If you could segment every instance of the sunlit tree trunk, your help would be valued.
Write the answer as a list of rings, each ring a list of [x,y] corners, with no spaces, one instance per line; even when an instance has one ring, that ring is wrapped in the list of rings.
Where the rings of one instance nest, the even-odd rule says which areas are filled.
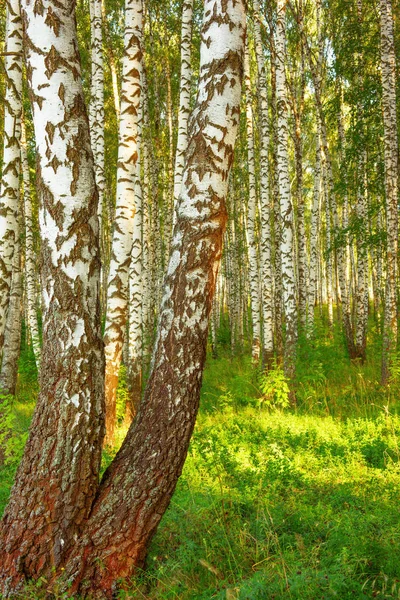
[[[116,210],[115,214],[107,297],[107,312],[104,339],[106,363],[105,390],[106,398],[106,444],[113,445],[116,421],[116,393],[128,312],[128,280],[133,238],[133,228],[135,209],[135,184],[138,155],[137,148],[137,126],[141,87],[140,75],[142,56],[140,43],[142,28],[142,0],[126,0],[125,15],[124,50],[121,91],[121,106],[119,126],[119,148],[118,153]]]
[[[19,197],[21,114],[22,72],[22,26],[19,0],[7,0],[6,19],[6,42],[5,73],[6,82],[4,112],[3,149],[3,161],[0,184],[0,362],[4,340],[4,332],[10,294],[13,265],[14,248],[18,238],[18,207]]]
[[[254,5],[255,16],[254,23],[255,48],[256,52],[258,76],[259,113],[260,177],[261,221],[261,263],[262,287],[263,333],[263,364],[268,367],[271,363],[273,356],[273,294],[271,260],[272,256],[271,249],[271,230],[269,173],[269,138],[268,93],[259,16],[259,1],[255,0]]]
[[[24,211],[25,233],[25,290],[27,311],[27,317],[31,341],[38,371],[40,368],[41,354],[39,330],[37,315],[37,290],[36,261],[34,243],[34,226],[33,222],[29,167],[27,153],[27,147],[25,125],[24,119],[21,120],[21,157],[23,180],[23,195]]]
[[[346,343],[350,358],[355,358],[356,351],[354,341],[354,334],[352,321],[350,297],[350,292],[347,275],[347,266],[349,250],[348,235],[347,231],[348,225],[348,199],[347,186],[346,167],[344,162],[345,140],[345,136],[342,113],[342,106],[340,106],[338,120],[339,144],[339,157],[341,168],[344,187],[344,196],[342,212],[342,229],[345,231],[342,242],[338,244],[337,252],[338,276],[340,289],[342,320]],[[337,234],[339,230],[339,220],[337,214],[335,214],[335,227]]]
[[[249,275],[251,307],[253,336],[252,334],[252,358],[254,363],[257,364],[260,358],[260,341],[261,336],[260,317],[260,292],[258,261],[257,240],[256,233],[257,205],[256,190],[255,167],[254,144],[252,97],[250,74],[249,55],[248,48],[246,48],[245,59],[245,69],[244,73],[246,94],[246,115],[247,137],[247,146],[249,189],[247,220],[248,248],[249,260]]]
[[[307,328],[307,336],[312,337],[314,330],[314,308],[318,298],[317,290],[318,282],[318,250],[319,234],[320,212],[321,178],[321,156],[320,139],[317,132],[316,139],[316,156],[314,172],[314,184],[310,236],[309,280],[308,293]]]
[[[136,567],[143,566],[149,541],[169,503],[182,469],[197,413],[208,333],[208,327],[226,219],[226,200],[229,173],[239,119],[242,65],[245,33],[245,13],[243,3],[236,0],[206,0],[201,50],[199,90],[191,128],[169,264],[167,271],[151,375],[137,416],[117,456],[105,474],[85,532],[68,561],[65,573],[67,580],[73,584],[68,593],[80,592],[86,598],[89,591],[101,598],[111,598],[118,578],[130,576]]]
[[[179,196],[182,183],[182,177],[184,165],[184,159],[188,141],[188,121],[190,109],[190,98],[191,76],[192,71],[191,66],[191,47],[192,31],[193,9],[193,0],[184,0],[182,11],[181,57],[180,97],[178,119],[178,133],[175,160],[174,183],[174,207],[173,222],[175,225],[176,216],[175,209]]]
[[[296,343],[297,339],[297,321],[296,288],[293,249],[293,213],[290,192],[288,153],[288,109],[285,68],[286,44],[286,0],[278,0],[276,32],[276,79],[278,126],[278,147],[277,152],[278,162],[277,166],[278,170],[280,203],[282,224],[281,252],[282,258],[282,278],[286,329],[284,359],[285,374],[292,379],[295,372]]]
[[[387,272],[385,299],[382,368],[381,380],[384,385],[388,382],[390,374],[391,356],[396,346],[397,338],[397,313],[396,290],[398,239],[398,140],[396,106],[396,61],[393,26],[393,16],[391,0],[380,0],[381,50],[382,97],[384,128],[384,150],[387,240],[386,244]]]
[[[0,394],[4,394],[15,395],[18,375],[18,361],[20,353],[21,337],[22,309],[22,285],[21,262],[21,247],[17,228],[17,238],[15,242],[13,261],[12,277],[4,337],[3,355],[0,373]]]
[[[88,123],[82,89],[73,4],[47,1],[46,6],[23,0],[22,10],[25,27],[28,80],[32,102],[38,164],[38,190],[40,198],[40,232],[42,247],[43,344],[39,395],[27,444],[1,525],[0,538],[1,553],[0,576],[1,591],[6,596],[16,591],[25,579],[50,573],[73,543],[91,508],[98,481],[104,425],[103,383],[104,379],[103,347],[101,338],[99,300],[100,266],[98,242],[97,198]]]
[[[105,192],[105,178],[104,165],[105,161],[104,136],[104,123],[105,119],[104,106],[104,81],[103,48],[102,23],[102,0],[90,0],[91,42],[91,94],[89,112],[91,143],[94,158],[96,183],[98,194],[98,210],[101,247],[103,240],[103,222],[107,217],[105,210],[104,196]]]
[[[366,196],[367,192],[364,171],[366,167],[366,154],[365,150],[360,153],[361,155],[358,166],[358,179],[356,212],[359,226],[360,229],[357,236],[357,281],[355,302],[356,306],[355,352],[355,357],[364,362],[366,355],[366,337],[368,310],[368,255],[363,233],[360,228],[364,228],[367,221],[367,205]]]
[[[129,271],[129,340],[128,363],[128,384],[129,388],[131,419],[135,416],[141,399],[142,383],[142,361],[143,339],[143,308],[145,301],[143,280],[145,274],[143,270],[143,246],[145,242],[143,232],[143,220],[142,187],[140,168],[140,155],[142,143],[142,110],[139,108],[138,134],[137,139],[138,159],[136,167],[135,182],[135,211],[133,223],[133,239]]]
[[[117,67],[113,50],[112,41],[109,32],[105,3],[105,1],[101,0],[101,8],[102,22],[105,34],[105,41],[107,56],[107,61],[111,72],[114,107],[117,118],[119,118],[120,112],[120,99],[118,79],[117,71]]]

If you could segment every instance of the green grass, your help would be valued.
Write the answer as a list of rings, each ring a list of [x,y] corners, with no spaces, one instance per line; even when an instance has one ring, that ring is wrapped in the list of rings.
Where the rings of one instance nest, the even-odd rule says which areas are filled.
[[[335,330],[326,339],[319,335],[313,343],[300,340],[296,386],[297,406],[291,409],[277,410],[272,399],[268,405],[260,390],[260,373],[252,367],[247,355],[231,358],[222,338],[219,359],[208,359],[204,377],[200,412],[184,469],[170,506],[152,542],[145,570],[133,579],[128,592],[121,592],[120,597],[154,600],[185,599],[267,600],[292,598],[301,600],[381,598],[400,598],[400,506],[400,447],[399,384],[394,380],[386,390],[379,386],[380,348],[372,328],[366,365],[351,364],[345,354],[339,331]],[[20,431],[26,429],[33,406],[34,387],[28,389],[27,366],[22,368],[19,396],[13,407]],[[0,511],[7,500],[13,473],[14,466],[0,470]],[[27,590],[23,598],[40,597]],[[123,404],[123,385],[119,394]]]

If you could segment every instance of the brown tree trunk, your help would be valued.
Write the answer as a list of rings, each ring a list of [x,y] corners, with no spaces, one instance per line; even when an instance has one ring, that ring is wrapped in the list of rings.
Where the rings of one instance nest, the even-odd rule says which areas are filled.
[[[23,0],[21,10],[25,28],[25,47],[39,169],[38,191],[41,202],[39,214],[42,252],[43,328],[43,353],[40,382],[41,390],[33,418],[30,434],[0,530],[0,592],[5,596],[14,594],[27,578],[48,574],[61,563],[64,553],[74,541],[91,508],[98,483],[104,425],[103,385],[104,375],[99,303],[100,268],[98,239],[97,197],[94,179],[94,168],[81,80],[73,0],[39,3]]]
[[[139,413],[114,461],[105,474],[84,533],[65,565],[65,574],[72,586],[70,593],[80,593],[85,597],[111,598],[118,578],[131,576],[136,566],[143,566],[149,542],[170,501],[183,466],[197,413],[206,349],[209,321],[226,219],[225,202],[239,115],[245,30],[244,5],[236,0],[206,0],[201,51],[200,81],[196,108],[193,114],[182,187],[177,208],[177,221],[174,231],[161,308],[153,367]]]

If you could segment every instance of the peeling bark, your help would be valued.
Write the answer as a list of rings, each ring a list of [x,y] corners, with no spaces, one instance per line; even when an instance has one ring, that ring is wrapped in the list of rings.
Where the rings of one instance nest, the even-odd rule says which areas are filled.
[[[98,241],[97,197],[95,188],[93,160],[90,146],[88,122],[83,97],[73,2],[50,1],[44,4],[23,0],[22,5],[29,90],[32,104],[38,162],[40,205],[40,232],[42,245],[43,346],[39,395],[27,443],[0,529],[0,546],[2,550],[0,570],[0,589],[4,596],[14,593],[30,578],[49,574],[53,568],[59,566],[66,551],[70,548],[90,510],[97,486],[104,426],[103,413],[103,349],[100,328],[99,293],[99,277],[100,267]]]

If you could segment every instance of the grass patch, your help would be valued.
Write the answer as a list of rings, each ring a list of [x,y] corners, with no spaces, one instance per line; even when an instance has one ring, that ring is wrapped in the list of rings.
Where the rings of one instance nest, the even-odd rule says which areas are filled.
[[[297,405],[292,409],[279,410],[279,387],[285,382],[280,375],[270,379],[268,403],[263,396],[262,374],[253,368],[247,355],[231,357],[222,342],[219,359],[208,358],[204,375],[200,412],[184,469],[171,503],[152,542],[145,570],[137,575],[120,598],[224,600],[323,599],[400,598],[400,538],[398,501],[400,489],[400,447],[399,384],[394,379],[387,389],[379,386],[380,351],[378,338],[371,326],[368,359],[364,365],[350,362],[344,350],[340,331],[334,327],[328,337],[319,332],[313,341],[301,339],[299,344],[296,387]],[[36,371],[31,358],[26,350],[21,357],[18,396],[8,403],[16,441],[26,435],[37,392]],[[6,504],[16,467],[16,460],[0,468],[0,512]],[[123,410],[126,394],[123,372],[118,396],[119,442],[123,436]],[[40,598],[39,593],[32,586],[24,592],[24,598]],[[113,452],[104,457],[104,465],[112,459]]]

